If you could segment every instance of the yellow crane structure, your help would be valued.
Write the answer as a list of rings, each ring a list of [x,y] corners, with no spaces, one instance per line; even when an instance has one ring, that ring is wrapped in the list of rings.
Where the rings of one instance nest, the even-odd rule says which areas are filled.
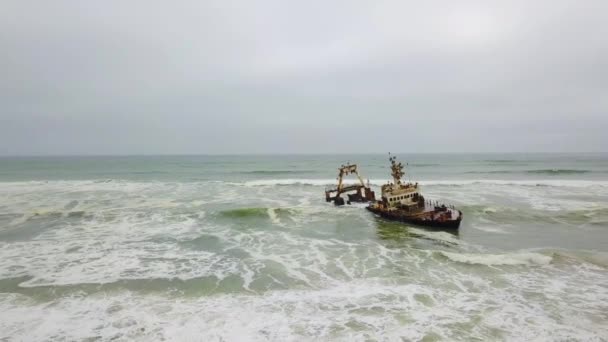
[[[345,205],[345,200],[341,196],[342,194],[347,193],[348,199],[347,203],[356,202],[367,202],[375,200],[375,194],[371,189],[369,185],[369,180],[367,186],[364,182],[363,179],[358,172],[356,164],[348,164],[340,166],[337,180],[338,182],[337,186],[331,186],[325,189],[326,201],[329,202],[333,201],[335,205]],[[353,174],[355,174],[360,184],[356,184],[344,185],[344,177]],[[349,194],[347,192],[355,192]]]

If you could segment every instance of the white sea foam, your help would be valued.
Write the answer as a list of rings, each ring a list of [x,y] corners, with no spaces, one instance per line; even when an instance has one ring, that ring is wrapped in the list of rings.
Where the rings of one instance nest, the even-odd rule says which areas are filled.
[[[474,228],[478,230],[490,233],[507,234],[508,232],[504,229],[499,227],[495,225],[490,225],[487,223],[483,223],[485,224],[476,224],[470,225]]]
[[[519,186],[542,186],[583,188],[594,187],[608,187],[608,181],[598,180],[567,180],[549,179],[529,180],[471,179],[469,180],[422,180],[417,183],[423,186],[433,186],[437,185],[450,186],[477,185],[496,185]],[[310,185],[317,186],[336,185],[336,179],[267,179],[261,180],[248,181],[241,184],[248,186],[264,186],[287,185]],[[370,180],[370,184],[376,186],[380,186],[387,183],[389,180],[378,179]],[[349,180],[344,184],[354,184],[357,182]]]
[[[278,217],[274,208],[268,208],[267,211],[270,218],[273,223],[273,224],[280,225],[281,223],[279,217]]]
[[[492,180],[488,179],[481,179],[477,180],[438,180],[420,181],[420,185],[472,185],[476,184],[491,185],[502,185],[525,186],[542,186],[565,187],[575,187],[573,188],[582,187],[586,188],[589,187],[608,187],[608,181],[598,180],[566,180],[550,179],[528,180],[504,180],[496,179]]]
[[[464,245],[465,243],[453,234],[447,232],[441,231],[431,231],[420,228],[408,227],[408,231],[417,235],[422,236],[431,240],[443,242],[448,244],[457,245]]]
[[[313,186],[332,186],[336,184],[336,179],[291,179],[266,179],[241,182],[222,182],[212,181],[181,183],[177,182],[140,182],[117,180],[102,182],[91,180],[67,181],[36,181],[14,182],[0,182],[0,194],[6,195],[33,196],[39,195],[41,191],[46,192],[52,192],[64,195],[76,196],[92,192],[103,193],[107,196],[116,195],[120,193],[162,193],[174,192],[201,195],[220,188],[227,183],[237,186],[256,187],[265,187],[298,185]],[[534,180],[466,179],[464,180],[420,180],[419,184],[426,187],[425,191],[433,191],[437,187],[466,186],[496,186],[505,188],[510,187],[543,187],[581,189],[598,189],[605,193],[608,187],[608,181],[598,180],[570,180],[544,179]],[[225,195],[223,200],[228,201],[237,199],[239,195],[229,188],[223,188]],[[372,186],[380,186],[387,183],[387,179],[374,179],[369,181]],[[193,198],[193,205],[199,205],[203,203],[200,198]],[[351,179],[344,184],[356,184]]]
[[[528,297],[528,293],[537,293],[536,283],[528,283],[528,275],[512,275],[508,287],[494,287],[482,277],[467,274],[458,279],[443,279],[444,282],[458,281],[464,288],[460,290],[439,287],[435,284],[388,284],[372,280],[355,280],[317,289],[268,292],[262,295],[227,294],[201,298],[173,297],[124,291],[87,296],[76,296],[60,298],[52,305],[36,302],[20,295],[0,294],[0,338],[31,340],[44,340],[50,337],[69,340],[82,340],[91,338],[137,340],[244,340],[248,341],[333,340],[345,341],[371,339],[376,340],[421,340],[428,336],[437,336],[446,340],[478,339],[483,340],[599,340],[608,333],[602,313],[603,302],[608,299],[608,290],[597,286],[589,288],[579,296],[575,286],[564,281],[548,286],[540,292],[545,296]],[[595,320],[582,316],[579,306],[569,306],[568,301],[578,301]],[[551,301],[552,312],[547,312],[542,300]],[[597,277],[586,280],[598,281]]]
[[[608,297],[605,255],[580,258],[553,257],[547,251],[527,251],[499,254],[479,253],[485,249],[466,240],[477,220],[473,215],[465,217],[460,237],[411,227],[411,235],[382,236],[376,219],[357,206],[338,208],[324,202],[319,186],[336,183],[332,180],[291,179],[241,183],[209,182],[138,182],[122,181],[0,182],[0,204],[11,231],[33,231],[31,238],[0,241],[0,282],[23,277],[18,286],[5,286],[0,297],[0,340],[83,340],[87,338],[105,340],[279,340],[419,340],[423,339],[464,340],[473,338],[481,340],[599,340],[608,334],[605,307]],[[603,196],[605,188],[576,181],[548,186],[532,186],[541,181],[523,182],[438,181],[422,182],[431,197],[455,199],[466,205],[487,206],[485,216],[499,216],[505,204],[492,202],[499,197],[528,208],[534,205],[585,207],[589,192]],[[245,219],[218,218],[216,213],[233,208],[254,208],[263,207],[254,227]],[[183,295],[199,277],[217,279],[218,289],[213,295]],[[152,290],[121,286],[144,280],[165,282],[176,278],[188,283],[182,289],[179,280],[166,289]],[[78,287],[87,284],[113,284],[85,294]],[[220,281],[230,281],[229,288],[222,291]],[[69,216],[73,211],[84,212],[82,216]],[[287,213],[277,208],[297,208]],[[312,186],[274,186],[299,184]]]
[[[490,266],[505,265],[546,265],[550,263],[553,257],[537,253],[529,252],[525,252],[501,254],[462,253],[457,253],[441,251],[439,253],[451,260],[462,263],[484,265]]]

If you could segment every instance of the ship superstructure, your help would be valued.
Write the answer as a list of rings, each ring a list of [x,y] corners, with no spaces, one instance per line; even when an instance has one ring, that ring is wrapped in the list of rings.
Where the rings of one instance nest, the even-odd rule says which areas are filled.
[[[395,156],[389,156],[389,160],[391,165],[391,174],[393,181],[383,185],[381,189],[382,193],[381,200],[372,202],[366,209],[386,219],[426,226],[441,228],[458,229],[463,216],[461,211],[457,210],[452,206],[426,200],[420,192],[418,183],[405,182],[402,180],[405,175],[403,163],[397,162]]]

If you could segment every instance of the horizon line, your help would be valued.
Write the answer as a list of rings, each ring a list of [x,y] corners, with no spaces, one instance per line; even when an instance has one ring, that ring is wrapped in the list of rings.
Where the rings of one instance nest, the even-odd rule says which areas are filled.
[[[217,157],[228,156],[327,156],[350,155],[386,155],[390,153],[388,152],[292,152],[276,152],[272,153],[264,152],[259,153],[139,153],[117,154],[96,153],[90,154],[0,154],[0,158],[24,158],[31,157],[35,158],[44,157],[148,157],[181,156],[213,156]],[[392,154],[413,155],[437,155],[441,154],[462,155],[503,154],[565,154],[569,155],[580,154],[608,154],[608,151],[599,152],[595,151],[562,152],[550,151],[539,151],[523,152],[519,151],[503,152],[477,152],[455,151],[446,151],[444,152],[389,152]]]

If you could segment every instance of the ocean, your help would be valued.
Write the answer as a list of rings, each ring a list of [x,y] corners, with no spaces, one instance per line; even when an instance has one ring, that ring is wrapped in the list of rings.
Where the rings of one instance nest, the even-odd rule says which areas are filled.
[[[396,154],[407,165],[406,178],[419,183],[426,198],[453,204],[465,214],[459,233],[435,231],[385,221],[367,212],[362,204],[338,207],[324,201],[324,187],[335,183],[338,167],[345,162],[357,163],[364,178],[380,193],[379,186],[389,179],[388,155],[168,156],[70,157],[0,157],[0,341],[289,341],[608,341],[608,154]]]

